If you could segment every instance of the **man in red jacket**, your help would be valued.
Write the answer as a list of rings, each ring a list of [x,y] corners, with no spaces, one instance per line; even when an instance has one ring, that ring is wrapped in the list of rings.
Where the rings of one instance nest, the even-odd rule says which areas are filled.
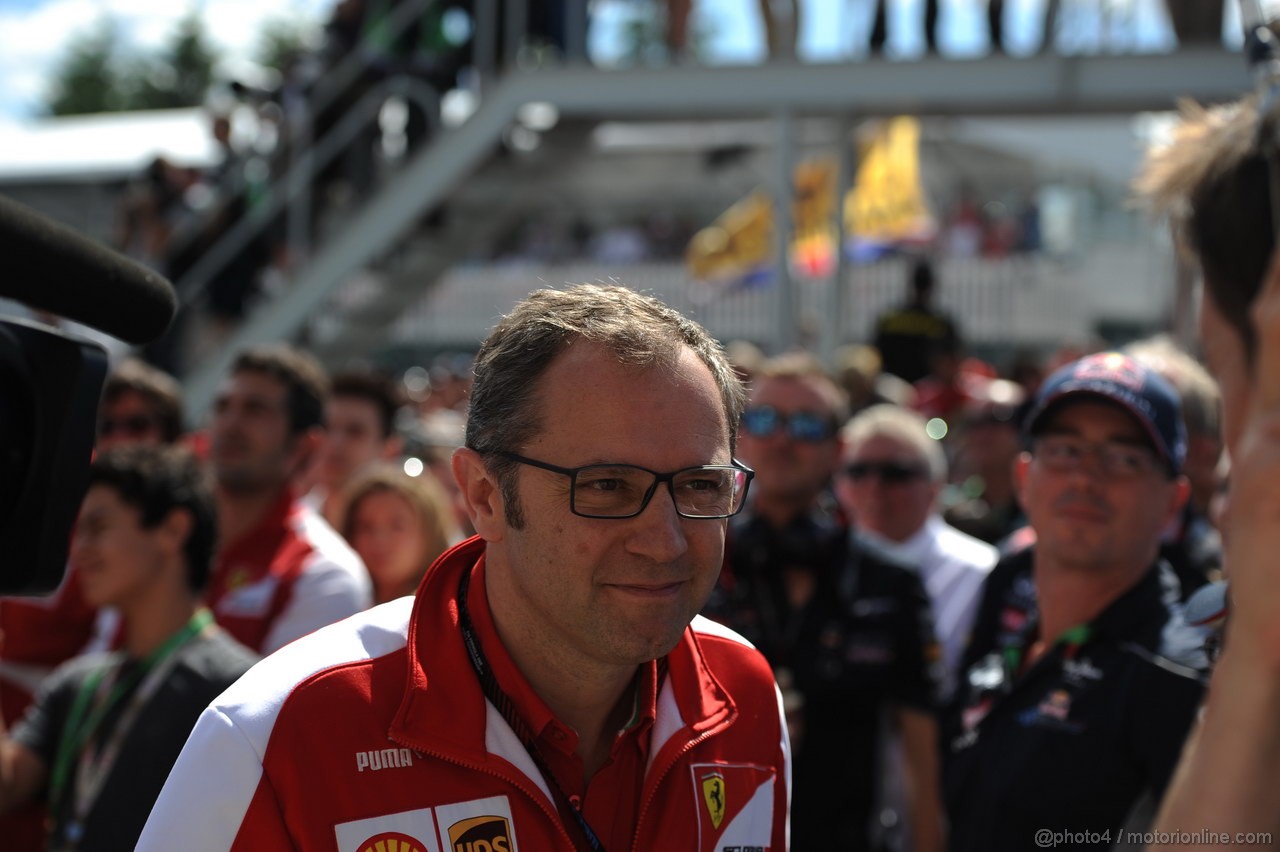
[[[778,692],[766,660],[734,633],[697,617],[721,566],[727,519],[742,507],[752,474],[732,458],[744,392],[717,344],[698,326],[656,301],[623,288],[586,285],[561,292],[539,290],[499,324],[478,354],[466,441],[452,463],[477,536],[446,553],[427,574],[415,600],[389,603],[299,641],[259,666],[206,711],[166,786],[137,848],[408,850],[701,850],[787,848],[790,760]]]

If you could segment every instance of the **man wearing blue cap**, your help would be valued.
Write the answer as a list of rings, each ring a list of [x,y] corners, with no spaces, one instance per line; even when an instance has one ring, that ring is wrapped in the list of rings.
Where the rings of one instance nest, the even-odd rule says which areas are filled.
[[[1161,532],[1185,504],[1189,488],[1181,474],[1186,443],[1177,394],[1161,377],[1122,353],[1102,353],[1065,366],[1045,381],[1023,425],[1030,447],[1015,467],[1019,498],[1038,540],[1029,558],[1007,560],[991,573],[966,659],[967,666],[944,729],[944,794],[951,819],[951,850],[1022,850],[1039,847],[1094,849],[1122,841],[1121,824],[1144,793],[1163,794],[1202,696],[1203,638],[1181,619],[1176,576],[1158,557]],[[1011,589],[1031,587],[1033,604],[1020,612],[1004,607]]]

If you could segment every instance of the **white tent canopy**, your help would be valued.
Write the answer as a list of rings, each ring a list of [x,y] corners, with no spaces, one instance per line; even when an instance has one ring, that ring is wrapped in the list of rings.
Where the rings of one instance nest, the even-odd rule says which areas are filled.
[[[170,110],[123,113],[109,113],[49,119],[20,124],[0,123],[0,181],[98,180],[128,177],[139,173],[159,154],[179,165],[201,168],[216,164],[219,155],[210,131],[208,113],[200,108]]]

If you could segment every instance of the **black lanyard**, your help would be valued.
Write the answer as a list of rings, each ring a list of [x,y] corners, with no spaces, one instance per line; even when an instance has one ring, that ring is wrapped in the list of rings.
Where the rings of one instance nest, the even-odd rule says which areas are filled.
[[[464,569],[458,588],[458,600],[460,627],[472,666],[478,677],[485,697],[498,711],[517,736],[538,769],[569,811],[575,818],[593,852],[605,852],[604,847],[580,810],[576,808],[538,752],[535,737],[527,724],[517,713],[513,701],[500,687],[476,636],[468,613],[467,600],[470,572]]]

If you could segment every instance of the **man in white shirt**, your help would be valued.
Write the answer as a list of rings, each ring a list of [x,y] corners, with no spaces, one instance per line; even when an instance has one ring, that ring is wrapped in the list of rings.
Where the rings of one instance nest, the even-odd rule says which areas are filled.
[[[942,649],[944,698],[954,691],[958,666],[980,602],[983,582],[998,558],[995,548],[946,524],[936,509],[938,495],[947,478],[947,461],[941,445],[927,434],[925,421],[918,414],[892,405],[879,405],[862,411],[843,428],[843,461],[837,481],[837,495],[862,537],[918,572],[931,601],[937,639]]]

